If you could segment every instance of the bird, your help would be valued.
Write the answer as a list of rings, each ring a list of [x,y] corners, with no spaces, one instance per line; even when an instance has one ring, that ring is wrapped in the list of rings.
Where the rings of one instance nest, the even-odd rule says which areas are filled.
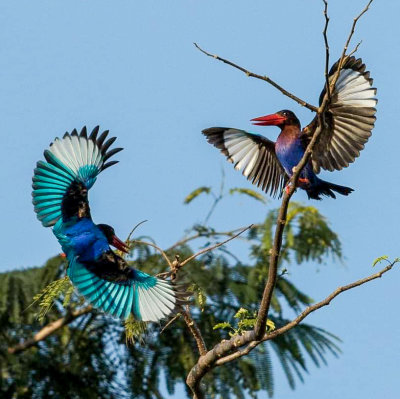
[[[319,98],[319,105],[327,100],[327,106],[322,116],[325,122],[317,142],[314,146],[309,160],[301,172],[298,181],[297,186],[306,191],[309,199],[321,200],[323,196],[336,198],[335,192],[347,196],[354,190],[349,187],[342,186],[322,180],[317,175],[323,169],[330,171],[340,170],[348,166],[357,158],[371,135],[376,119],[376,88],[372,87],[373,81],[362,59],[347,55],[342,62],[338,78],[329,96],[324,86]],[[234,166],[238,170],[242,170],[242,174],[255,185],[273,197],[282,195],[284,186],[289,191],[288,181],[293,175],[293,169],[300,161],[319,124],[317,115],[305,128],[301,129],[300,121],[291,110],[283,110],[275,113],[252,119],[255,125],[266,126],[278,126],[281,131],[275,143],[263,136],[233,128],[219,127],[212,127],[202,131],[208,142],[218,148]],[[331,68],[328,75],[329,86],[333,83],[340,64],[339,59]]]
[[[156,322],[173,314],[185,302],[184,298],[186,294],[169,280],[155,277],[129,266],[126,260],[111,249],[111,245],[123,253],[129,253],[129,246],[116,236],[114,228],[106,224],[95,224],[92,219],[88,199],[88,192],[101,172],[119,162],[109,159],[123,149],[121,148],[110,149],[117,137],[107,138],[109,131],[104,131],[99,135],[100,127],[96,126],[88,137],[86,126],[79,133],[76,129],[60,138],[56,138],[44,152],[45,161],[41,160],[37,162],[33,177],[32,194],[34,209],[39,220],[44,227],[51,227],[68,261],[67,275],[74,286],[81,295],[96,308],[117,318],[126,319],[133,315],[135,320]]]

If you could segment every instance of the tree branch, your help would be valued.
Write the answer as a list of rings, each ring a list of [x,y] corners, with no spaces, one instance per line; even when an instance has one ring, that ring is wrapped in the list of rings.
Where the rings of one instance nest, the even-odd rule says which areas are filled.
[[[203,398],[199,388],[202,377],[213,368],[227,363],[247,354],[258,345],[262,342],[273,339],[285,333],[299,324],[311,313],[325,306],[329,305],[332,300],[339,295],[344,292],[364,284],[375,279],[379,278],[393,268],[393,266],[400,261],[396,260],[377,273],[347,285],[339,287],[327,297],[323,300],[313,305],[306,308],[302,313],[289,323],[284,326],[265,335],[260,339],[255,339],[255,334],[254,330],[248,331],[241,335],[232,337],[230,340],[223,341],[217,345],[203,356],[201,356],[197,364],[191,369],[186,381],[192,392],[199,396],[193,396]],[[243,350],[238,348],[247,345]]]
[[[132,240],[131,243],[135,243],[140,244],[147,245],[154,248],[158,251],[160,252],[160,253],[167,262],[171,270],[173,269],[173,265],[166,254],[161,248],[154,244],[149,242],[138,240]]]
[[[186,324],[194,338],[196,342],[200,356],[206,355],[207,351],[207,350],[205,342],[203,338],[200,330],[195,322],[191,316],[189,306],[186,306],[186,311],[183,312],[183,316]]]
[[[342,67],[348,46],[354,33],[357,22],[368,9],[373,0],[370,0],[361,13],[355,18],[340,59],[337,71],[329,85],[327,68],[329,53],[329,47],[327,37],[327,31],[329,20],[327,12],[328,1],[324,0],[325,8],[325,23],[324,34],[326,53],[325,71],[326,75],[327,94],[324,98],[319,108],[311,106],[290,93],[287,92],[268,78],[253,73],[229,61],[204,51],[196,43],[195,46],[203,53],[238,69],[250,76],[267,81],[287,96],[317,113],[318,122],[310,142],[301,160],[293,170],[293,174],[289,182],[289,190],[284,193],[277,220],[273,246],[271,250],[267,282],[265,286],[257,317],[256,325],[253,331],[249,331],[240,336],[236,336],[229,340],[221,342],[199,359],[197,363],[188,374],[186,382],[194,394],[194,398],[204,398],[199,385],[201,380],[208,371],[217,365],[223,364],[248,353],[262,341],[270,338],[266,338],[266,323],[278,272],[278,263],[286,220],[288,207],[291,197],[295,191],[298,179],[302,170],[309,160],[314,147],[325,126],[324,113],[330,101],[330,94],[334,88]],[[390,265],[380,273],[347,286],[341,287],[323,301],[306,309],[301,315],[287,326],[268,334],[267,337],[277,336],[287,331],[295,326],[309,314],[320,307],[325,306],[340,293],[378,277],[390,269],[394,265]],[[242,350],[238,349],[244,345],[248,346]],[[231,351],[235,352],[226,357]]]
[[[43,340],[64,326],[69,324],[76,319],[83,315],[90,313],[94,308],[90,305],[88,306],[68,313],[63,317],[55,321],[50,323],[44,327],[31,338],[13,347],[8,348],[8,353],[13,354],[18,354],[35,345],[39,342]]]
[[[204,50],[196,43],[194,43],[195,47],[199,50],[204,54],[215,59],[231,66],[245,73],[247,76],[256,78],[264,81],[270,84],[277,89],[283,94],[288,97],[305,107],[316,113],[318,108],[310,104],[289,92],[269,78],[270,77],[260,75],[252,72],[228,60],[212,54]]]
[[[225,236],[232,237],[234,236],[236,232],[246,229],[246,227],[239,227],[241,228],[237,228],[230,231],[220,232],[215,231],[199,232],[188,237],[182,239],[178,241],[166,250],[166,251],[170,251],[175,248],[181,245],[183,245],[190,241],[192,241],[199,238],[207,238],[215,236]],[[251,227],[254,228],[261,226],[258,224],[255,224]]]
[[[244,228],[236,234],[235,234],[226,240],[222,242],[216,244],[210,247],[208,247],[204,249],[189,257],[182,262],[180,263],[179,268],[183,267],[186,264],[197,257],[203,254],[211,251],[223,245],[239,236],[246,231],[250,229],[254,225],[250,225]]]
[[[398,260],[395,260],[379,272],[344,286],[339,287],[323,300],[315,304],[308,307],[292,321],[284,326],[269,333],[264,335],[263,339],[256,341],[251,341],[245,348],[234,353],[219,359],[215,363],[216,366],[222,365],[247,354],[258,345],[262,342],[273,339],[285,333],[298,325],[309,315],[313,312],[321,308],[329,305],[332,300],[344,292],[362,285],[371,281],[383,277],[381,276],[391,270]]]
[[[327,35],[327,31],[329,23],[328,8],[328,2],[327,0],[323,0],[324,4],[324,10],[325,24],[323,32],[324,41],[325,45],[325,74],[326,86],[326,90],[329,100],[331,99],[331,92],[329,82],[329,59],[330,53],[328,39]]]

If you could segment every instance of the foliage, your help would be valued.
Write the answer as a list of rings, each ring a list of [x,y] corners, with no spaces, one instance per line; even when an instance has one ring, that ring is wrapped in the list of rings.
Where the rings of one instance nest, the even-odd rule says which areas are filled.
[[[144,334],[142,324],[129,319],[124,326],[121,322],[93,311],[61,329],[35,347],[26,350],[22,356],[10,355],[6,350],[42,328],[35,316],[41,302],[49,312],[42,311],[43,322],[48,323],[64,315],[63,302],[68,300],[71,310],[81,305],[80,299],[71,293],[64,280],[65,260],[55,256],[43,267],[0,274],[0,332],[4,338],[0,344],[0,396],[7,398],[115,398],[134,397],[138,399],[164,398],[159,388],[163,377],[169,394],[174,395],[177,384],[184,384],[185,377],[197,359],[197,348],[183,320],[179,318],[161,332],[160,325],[148,324]],[[192,315],[203,334],[208,348],[233,334],[240,334],[253,327],[258,303],[263,291],[277,209],[268,210],[265,221],[254,226],[247,235],[249,255],[247,263],[242,263],[222,248],[206,254],[187,264],[179,273],[182,282],[191,283],[194,296]],[[272,397],[274,390],[273,365],[280,364],[291,387],[295,387],[296,378],[302,382],[308,369],[307,360],[318,366],[326,363],[328,353],[338,355],[337,338],[320,328],[306,324],[302,324],[286,334],[259,346],[248,356],[239,359],[226,367],[218,367],[204,379],[208,396],[216,398],[244,398],[246,394],[255,397],[262,390]],[[288,214],[288,228],[283,241],[279,276],[272,302],[272,310],[268,324],[270,329],[278,328],[289,322],[283,315],[288,310],[298,312],[311,303],[311,299],[291,282],[285,272],[294,263],[305,266],[308,262],[323,263],[330,257],[341,259],[340,241],[323,216],[313,207],[293,203]],[[132,264],[140,270],[155,274],[166,270],[165,261],[150,247],[136,243],[131,254]],[[222,238],[214,228],[197,224],[187,234],[197,234],[210,244]],[[195,252],[194,241],[183,242],[167,254],[172,258],[177,253],[183,260]],[[39,301],[31,306],[33,296],[58,278],[42,294]],[[56,300],[51,308],[47,307],[50,298]],[[57,297],[55,292],[65,292]]]
[[[388,261],[386,260],[388,260],[388,256],[386,255],[382,255],[384,256],[381,256],[375,259],[372,266],[374,267],[378,264],[382,262],[384,260]]]
[[[184,203],[187,204],[191,203],[190,202],[201,194],[203,193],[208,194],[210,193],[211,189],[212,188],[208,187],[202,186],[204,187],[200,187],[194,190],[184,199]]]
[[[48,312],[54,304],[57,299],[62,295],[64,296],[63,307],[67,307],[69,305],[71,297],[73,291],[73,287],[67,275],[64,277],[54,281],[41,290],[41,292],[33,297],[34,303],[38,302],[39,304],[38,320],[42,322]]]
[[[236,327],[234,327],[228,322],[217,323],[213,328],[214,330],[219,329],[224,329],[229,330],[230,337],[243,334],[246,331],[254,329],[256,322],[257,312],[253,312],[251,313],[247,310],[241,307],[233,317],[238,320]],[[271,320],[268,319],[266,325],[267,326],[266,331],[269,332],[275,330],[275,323]]]
[[[267,202],[266,201],[265,197],[256,191],[251,189],[245,188],[233,188],[229,190],[229,194],[233,195],[231,194],[237,193],[246,195],[261,202],[265,204]]]

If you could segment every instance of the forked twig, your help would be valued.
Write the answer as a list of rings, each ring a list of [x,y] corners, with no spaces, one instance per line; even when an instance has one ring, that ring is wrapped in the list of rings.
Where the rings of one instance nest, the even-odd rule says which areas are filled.
[[[182,267],[189,262],[194,259],[203,254],[211,251],[221,246],[234,239],[242,234],[246,231],[253,227],[253,225],[249,225],[236,234],[235,234],[224,241],[216,244],[212,246],[206,248],[189,257],[182,262],[180,263],[180,267]]]
[[[267,76],[263,76],[252,72],[226,59],[220,57],[216,55],[209,53],[201,48],[197,43],[194,43],[195,47],[203,53],[208,56],[218,60],[231,66],[245,73],[247,76],[256,78],[265,81],[270,84],[277,89],[283,94],[288,97],[305,107],[314,112],[317,112],[318,108],[310,104],[289,92],[275,82]]]
[[[170,268],[172,269],[172,264],[165,252],[159,247],[156,245],[152,243],[140,240],[132,240],[131,243],[133,243],[145,245],[152,247],[158,251],[163,257],[167,262]]]

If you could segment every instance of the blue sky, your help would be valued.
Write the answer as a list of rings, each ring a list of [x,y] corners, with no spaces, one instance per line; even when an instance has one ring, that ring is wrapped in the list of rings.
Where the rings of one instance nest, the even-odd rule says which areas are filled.
[[[29,1],[0,3],[0,128],[2,140],[1,180],[4,184],[0,194],[3,256],[0,270],[41,264],[60,249],[50,230],[44,229],[36,219],[31,202],[31,178],[34,165],[52,138],[76,127],[100,125],[118,137],[118,144],[126,149],[117,156],[121,163],[105,171],[91,192],[91,209],[97,222],[112,224],[121,237],[126,236],[134,224],[144,219],[150,220],[141,229],[141,233],[151,235],[162,247],[175,242],[189,225],[203,218],[209,203],[206,197],[188,207],[181,202],[188,192],[200,185],[219,186],[223,166],[228,187],[252,187],[203,138],[199,131],[210,126],[229,126],[251,130],[275,139],[279,129],[250,126],[249,119],[285,108],[292,109],[305,125],[313,118],[311,114],[263,82],[252,79],[229,67],[202,55],[191,43],[197,42],[206,49],[261,74],[266,74],[305,100],[316,104],[323,84],[324,59],[322,1],[301,2],[294,0],[241,2],[237,1],[103,1]],[[346,262],[324,266],[291,267],[291,277],[297,286],[319,301],[337,287],[370,274],[373,259],[380,255],[400,256],[398,240],[400,211],[398,115],[400,106],[398,76],[400,28],[397,18],[400,12],[400,2],[376,2],[360,22],[353,42],[363,41],[358,53],[366,62],[378,91],[378,118],[373,135],[359,159],[346,170],[334,173],[323,172],[322,178],[356,189],[349,197],[312,203],[327,217],[342,240]],[[310,376],[294,392],[289,389],[280,370],[276,366],[276,396],[288,399],[309,398],[397,398],[400,320],[398,311],[400,272],[395,269],[382,279],[344,294],[329,306],[307,320],[331,331],[343,339],[343,356],[330,359],[328,368],[311,369]],[[226,200],[211,221],[222,230],[261,221],[267,210],[279,204],[272,200],[265,206],[236,197]],[[353,18],[365,5],[362,0],[332,2],[330,33],[332,62],[339,56]],[[294,200],[307,201],[305,193],[297,192]]]

